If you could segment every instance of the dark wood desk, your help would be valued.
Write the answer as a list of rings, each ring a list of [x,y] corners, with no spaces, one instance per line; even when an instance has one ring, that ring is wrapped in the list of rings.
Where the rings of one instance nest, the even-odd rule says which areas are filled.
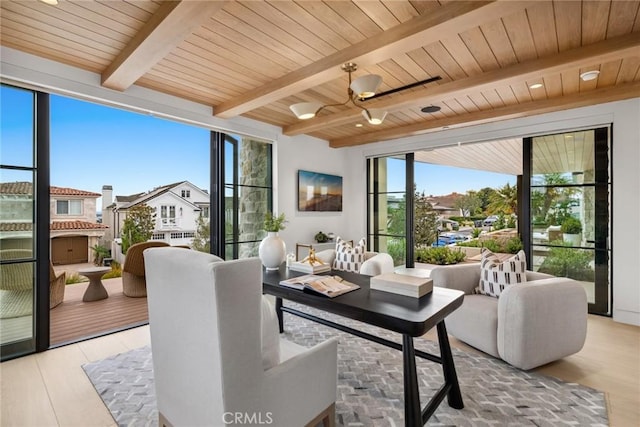
[[[281,280],[305,274],[288,270],[283,264],[279,271],[263,271],[263,292],[276,296],[276,306],[281,332],[283,331],[282,317],[285,312],[317,322],[398,350],[403,351],[403,366],[405,413],[405,426],[423,426],[446,396],[451,407],[460,409],[464,407],[445,326],[444,319],[462,304],[464,294],[460,291],[435,287],[433,292],[418,299],[370,289],[369,284],[370,277],[352,273],[334,272],[348,281],[358,284],[361,288],[334,298],[329,298],[278,285]],[[295,302],[400,333],[403,338],[402,345],[283,305],[283,299]],[[423,410],[420,404],[415,356],[443,364],[444,383]],[[437,330],[441,357],[414,349],[413,337],[421,336],[435,326]]]

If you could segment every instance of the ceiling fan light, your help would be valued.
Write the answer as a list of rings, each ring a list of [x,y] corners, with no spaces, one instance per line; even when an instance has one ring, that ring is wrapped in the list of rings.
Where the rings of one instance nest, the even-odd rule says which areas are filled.
[[[363,109],[362,114],[369,123],[373,125],[381,125],[387,115],[387,111],[380,109],[369,109],[364,111]]]
[[[298,119],[303,120],[309,119],[314,117],[318,111],[322,106],[322,104],[315,102],[305,102],[301,103],[293,104],[288,108],[295,114]]]
[[[359,77],[352,82],[350,86],[354,93],[357,97],[362,99],[367,98],[374,96],[379,87],[382,82],[382,77],[379,75],[370,74]]]
[[[597,78],[600,72],[599,70],[591,70],[593,71],[588,71],[581,74],[580,73],[580,78],[584,81],[589,81],[593,80]]]

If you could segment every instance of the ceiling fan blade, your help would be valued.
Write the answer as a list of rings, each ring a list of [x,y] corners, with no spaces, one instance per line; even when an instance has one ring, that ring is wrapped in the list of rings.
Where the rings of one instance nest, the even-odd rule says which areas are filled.
[[[377,98],[395,93],[415,87],[419,86],[436,81],[443,79],[439,76],[435,76],[421,81],[416,82],[403,86],[396,88],[383,92],[378,93],[373,96],[368,98],[362,99],[359,101],[365,101]]]

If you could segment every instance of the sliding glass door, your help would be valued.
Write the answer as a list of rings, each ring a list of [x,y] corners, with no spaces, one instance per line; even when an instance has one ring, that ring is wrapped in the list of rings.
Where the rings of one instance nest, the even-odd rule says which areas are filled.
[[[534,270],[558,276],[569,277],[582,283],[588,293],[589,313],[609,315],[611,311],[610,271],[611,253],[609,242],[611,224],[610,220],[611,180],[609,156],[610,144],[610,128],[595,129],[529,138],[525,138],[525,153],[530,153],[530,244],[530,259]]]
[[[38,314],[48,322],[49,294],[48,289],[48,271],[49,247],[46,243],[48,238],[48,159],[46,148],[48,141],[48,95],[3,85],[0,89],[1,106],[0,123],[0,301],[0,347],[2,360],[33,352],[38,348],[46,348],[48,344],[48,323],[36,322]]]

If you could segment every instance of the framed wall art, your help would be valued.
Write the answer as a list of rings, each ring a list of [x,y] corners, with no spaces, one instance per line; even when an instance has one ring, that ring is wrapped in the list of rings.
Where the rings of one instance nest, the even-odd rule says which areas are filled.
[[[342,177],[338,176],[302,170],[298,170],[298,211],[342,211]]]

